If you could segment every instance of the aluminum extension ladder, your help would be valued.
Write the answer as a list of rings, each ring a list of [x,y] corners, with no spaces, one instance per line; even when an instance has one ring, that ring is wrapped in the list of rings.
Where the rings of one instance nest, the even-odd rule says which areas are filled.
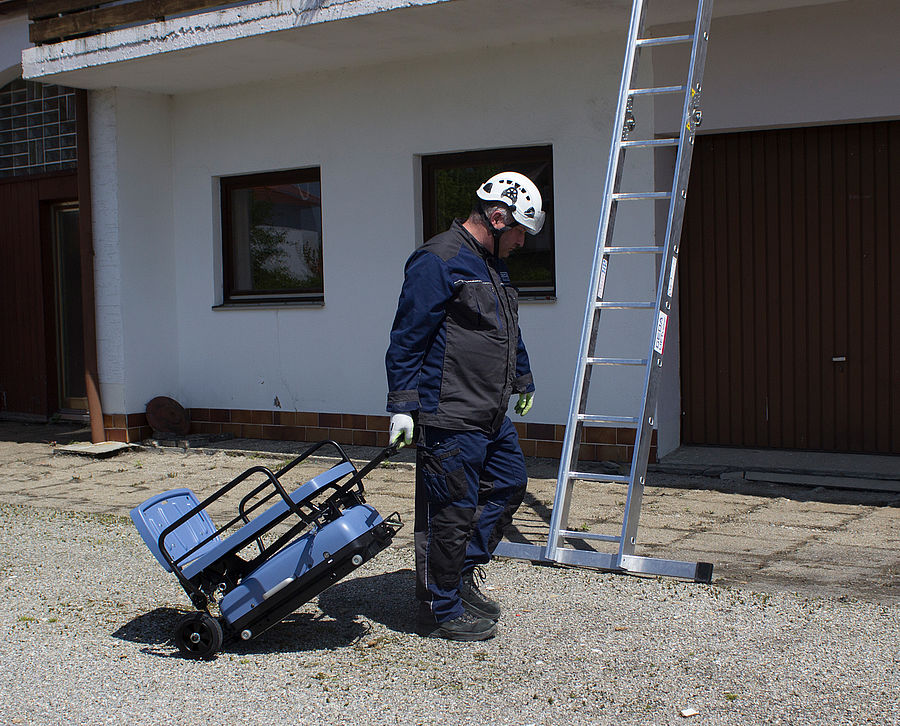
[[[635,556],[635,543],[652,435],[668,318],[671,312],[678,252],[695,131],[701,120],[700,102],[701,82],[706,56],[713,0],[698,0],[693,34],[650,38],[643,37],[646,0],[634,0],[605,186],[589,292],[547,543],[543,546],[503,541],[497,549],[497,555],[614,571],[670,576],[709,583],[712,575],[712,564]],[[613,535],[569,530],[568,517],[575,482],[615,482],[628,485],[621,530]],[[642,366],[645,372],[640,412],[631,417],[596,414],[587,411],[591,369],[600,366]],[[629,475],[596,474],[578,470],[579,450],[585,424],[606,424],[637,429]],[[598,357],[595,352],[601,315],[606,310],[654,310],[647,358]],[[629,302],[604,300],[604,289],[610,263],[620,254],[658,254],[660,261],[655,301]],[[632,201],[669,199],[664,243],[651,246],[616,246],[613,236],[617,205]],[[670,191],[620,192],[626,151],[631,149],[665,147],[677,147],[674,176]],[[637,63],[641,48],[691,43],[690,61],[684,85],[637,88]],[[637,97],[659,94],[684,94],[679,136],[667,138],[628,139],[635,127],[634,102]],[[591,541],[616,544],[617,551],[610,553],[594,550]]]

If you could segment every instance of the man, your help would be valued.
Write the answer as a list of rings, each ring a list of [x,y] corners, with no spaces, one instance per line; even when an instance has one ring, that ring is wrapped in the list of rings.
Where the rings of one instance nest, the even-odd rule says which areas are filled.
[[[392,413],[390,442],[412,443],[414,427],[418,434],[415,535],[419,635],[457,640],[481,640],[494,636],[500,606],[481,592],[474,577],[484,578],[480,566],[487,563],[524,496],[527,475],[515,428],[506,414],[511,394],[520,394],[515,409],[523,417],[531,407],[534,388],[528,357],[519,331],[516,292],[503,259],[524,243],[524,233],[539,234],[545,218],[540,192],[530,178],[515,172],[502,172],[479,186],[471,215],[430,240],[409,257],[386,357],[389,390],[387,410]]]

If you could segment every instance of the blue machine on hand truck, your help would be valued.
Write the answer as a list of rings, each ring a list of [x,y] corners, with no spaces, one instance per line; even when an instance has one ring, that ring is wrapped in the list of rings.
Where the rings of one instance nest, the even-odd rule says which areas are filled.
[[[396,511],[386,519],[365,502],[362,478],[398,450],[396,444],[385,448],[359,471],[339,445],[331,440],[316,443],[275,473],[262,465],[251,467],[202,501],[188,488],[175,489],[153,496],[131,511],[131,518],[151,552],[166,570],[174,573],[197,611],[184,617],[175,629],[174,641],[182,655],[194,659],[210,659],[228,641],[253,639],[387,547],[403,523]],[[337,450],[341,461],[290,492],[281,479],[301,462],[327,445]],[[220,528],[215,525],[207,510],[230,493],[235,497],[248,488],[237,506],[237,514]],[[220,616],[210,614],[210,604],[217,604]]]

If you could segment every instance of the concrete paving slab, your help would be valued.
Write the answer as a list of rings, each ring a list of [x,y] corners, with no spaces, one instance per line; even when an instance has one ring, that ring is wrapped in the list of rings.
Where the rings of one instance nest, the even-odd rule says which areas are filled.
[[[875,477],[867,478],[848,476],[837,476],[822,474],[797,474],[789,472],[754,471],[750,470],[742,472],[742,478],[751,481],[794,484],[809,486],[820,486],[880,491],[900,491],[900,480]],[[727,477],[726,473],[723,477]]]
[[[73,455],[84,456],[101,459],[111,457],[128,450],[134,448],[133,444],[118,442],[109,441],[97,443],[83,442],[60,445],[54,449],[54,453],[62,455]]]
[[[900,494],[795,487],[749,482],[726,482],[716,477],[654,472],[649,476],[638,535],[638,555],[714,563],[714,586],[737,584],[763,588],[853,595],[885,602],[900,602],[896,540],[900,524]],[[62,438],[45,428],[45,441],[23,441],[0,422],[0,501],[48,509],[106,513],[121,517],[151,494],[186,485],[203,497],[254,464],[278,468],[298,449],[280,442],[232,441],[230,447],[199,450],[136,449],[105,460],[53,455],[50,442]],[[407,524],[394,541],[401,548],[411,546],[414,480],[411,452],[405,451],[408,460],[377,468],[366,480],[367,500],[385,515],[397,510]],[[513,524],[509,539],[544,545],[556,486],[555,462],[529,459],[529,492]],[[620,526],[625,489],[619,484],[585,486],[572,503],[572,526],[595,526],[602,521]],[[301,464],[290,479],[297,484],[326,469],[334,460],[319,458]],[[374,450],[352,448],[350,453],[362,464]],[[212,516],[231,514],[232,502],[224,502]]]
[[[787,504],[774,503],[770,506],[762,506],[753,511],[753,519],[756,523],[774,526],[820,530],[842,527],[853,521],[857,514],[845,511],[822,511],[817,507],[794,508]]]
[[[756,481],[762,481],[842,488],[856,488],[900,492],[900,456],[766,449],[752,449],[724,447],[682,446],[664,457],[650,468],[654,471],[673,474],[703,474],[728,478],[749,479],[749,473]]]
[[[842,529],[843,533],[849,536],[876,542],[880,539],[884,547],[891,547],[900,544],[900,521],[895,517],[885,516],[884,512],[876,511],[865,512],[862,516],[847,523]]]
[[[889,549],[898,541],[894,536],[888,542],[873,526],[872,530],[867,529],[864,522],[860,522],[860,526],[854,532],[839,528],[827,533],[827,538],[830,543],[850,547],[864,547],[868,549]],[[900,563],[900,550],[894,549],[897,553],[898,563]],[[824,533],[817,535],[820,539],[824,538]]]
[[[684,541],[693,532],[663,527],[654,527],[653,525],[640,528],[641,540],[641,548],[647,548],[647,552],[643,552],[638,554],[647,554],[652,552],[651,556],[657,556],[664,552],[674,551],[676,545]]]
[[[779,539],[771,537],[766,537],[764,532],[758,530],[754,536],[713,532],[694,533],[682,540],[681,544],[696,552],[703,552],[703,558],[707,561],[716,555],[722,556],[769,557],[793,548],[795,542],[786,543]]]

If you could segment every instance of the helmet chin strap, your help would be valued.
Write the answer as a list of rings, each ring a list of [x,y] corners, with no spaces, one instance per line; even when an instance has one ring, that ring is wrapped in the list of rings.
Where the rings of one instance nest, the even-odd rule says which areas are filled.
[[[481,215],[493,237],[494,243],[493,256],[499,260],[500,237],[508,231],[514,228],[514,226],[506,225],[499,229],[495,228],[486,213],[483,201],[480,209]]]

